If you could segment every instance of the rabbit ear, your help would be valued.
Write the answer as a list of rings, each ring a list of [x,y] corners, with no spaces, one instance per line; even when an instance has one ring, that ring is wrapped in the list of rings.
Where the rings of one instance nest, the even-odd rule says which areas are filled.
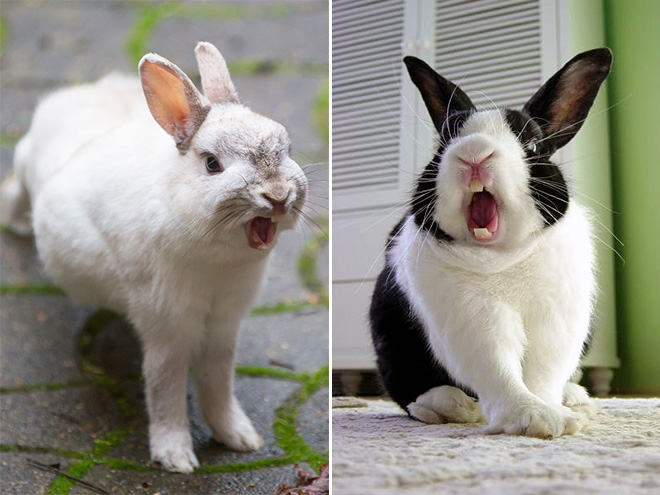
[[[562,147],[570,141],[581,127],[593,103],[601,84],[609,74],[612,62],[612,51],[608,48],[601,48],[584,52],[576,56],[546,82],[530,99],[525,105],[523,110],[536,120],[541,127],[545,136],[542,146],[547,152],[551,152]]]
[[[469,97],[455,84],[441,76],[427,64],[416,57],[406,56],[403,60],[413,82],[420,92],[434,124],[439,133],[449,111],[459,111],[474,110],[475,108]]]
[[[195,53],[200,73],[203,91],[206,97],[213,103],[219,104],[226,103],[239,103],[238,95],[232,82],[230,76],[225,60],[215,46],[207,42],[199,42],[195,49]]]
[[[177,147],[183,154],[187,151],[193,137],[203,122],[210,109],[204,98],[183,71],[166,59],[158,55],[152,53],[144,56],[140,62],[139,69],[143,90],[150,110],[154,118],[163,129],[174,138]]]

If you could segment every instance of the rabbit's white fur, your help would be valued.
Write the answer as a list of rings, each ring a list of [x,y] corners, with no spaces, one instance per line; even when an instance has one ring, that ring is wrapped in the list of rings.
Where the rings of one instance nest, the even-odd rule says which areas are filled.
[[[391,259],[395,261],[396,282],[404,290],[423,325],[434,354],[455,379],[476,391],[491,431],[552,437],[577,431],[585,419],[562,405],[564,387],[577,367],[583,343],[587,337],[594,292],[594,255],[590,238],[590,226],[585,210],[573,201],[564,217],[552,229],[540,229],[542,221],[528,191],[527,166],[516,138],[498,112],[479,112],[471,115],[444,155],[437,184],[438,200],[433,214],[446,231],[461,242],[441,245],[421,231],[410,216],[391,248]],[[467,230],[464,210],[471,194],[462,186],[459,156],[487,156],[494,152],[489,164],[492,181],[488,186],[493,195],[502,200],[498,238],[486,249],[471,238]]]
[[[31,197],[37,247],[48,273],[76,302],[109,308],[128,316],[142,340],[144,353],[143,370],[150,423],[149,432],[152,459],[170,470],[189,472],[199,465],[193,451],[186,409],[186,381],[191,360],[200,408],[216,439],[239,451],[257,449],[263,442],[233,395],[234,354],[239,326],[261,284],[270,250],[249,248],[244,225],[255,216],[282,216],[278,228],[291,228],[295,222],[290,208],[302,206],[308,186],[303,172],[289,156],[289,139],[283,126],[240,105],[223,60],[214,46],[201,42],[196,51],[206,96],[187,85],[185,99],[196,99],[205,108],[199,123],[187,118],[183,124],[200,126],[190,134],[183,126],[167,133],[153,121],[137,79],[112,75],[92,84],[61,90],[46,98],[37,109],[29,132],[16,147],[15,173],[2,188],[15,193],[4,209],[5,220],[20,228]],[[291,187],[285,204],[276,213],[266,196],[269,185],[275,182]],[[140,70],[153,68],[179,74],[177,67],[156,55],[146,55]],[[206,172],[204,156],[210,153],[220,158],[225,171],[215,175]],[[230,223],[217,228],[222,204],[238,211]],[[151,107],[154,118],[169,118],[167,111]]]

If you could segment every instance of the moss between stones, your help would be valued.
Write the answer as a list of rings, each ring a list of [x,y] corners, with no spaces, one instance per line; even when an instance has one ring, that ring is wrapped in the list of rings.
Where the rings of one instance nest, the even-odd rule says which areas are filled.
[[[195,470],[195,473],[206,474],[236,472],[244,472],[267,468],[278,467],[294,463],[289,457],[280,457],[278,458],[261,459],[248,463],[225,464],[201,466]]]
[[[64,291],[54,286],[53,285],[0,285],[0,295],[66,295]],[[320,305],[314,301],[293,301],[291,302],[281,302],[259,306],[252,309],[250,314],[253,316],[258,316],[298,311],[306,308]],[[306,257],[304,261],[299,261],[299,271],[303,270],[305,278],[311,280],[316,271],[314,258],[310,260],[309,255],[305,255]],[[120,316],[108,310],[101,309],[93,315],[93,318],[98,318],[106,324]],[[90,336],[84,329],[77,344],[84,348],[88,346]],[[96,329],[98,325],[95,321],[88,321],[84,326],[90,330]],[[313,282],[311,287],[316,286]]]
[[[300,62],[260,59],[253,59],[247,58],[228,62],[228,67],[232,76],[260,75],[283,74],[306,74],[327,75],[328,71],[328,64],[319,62]]]
[[[282,379],[301,382],[304,383],[309,379],[309,375],[306,373],[298,373],[291,371],[282,370],[274,368],[250,366],[237,366],[235,369],[236,374],[247,376],[278,379]]]
[[[0,444],[0,452],[5,453],[21,453],[44,454],[52,455],[76,459],[81,459],[85,458],[85,453],[80,452],[48,447],[30,447],[17,444]]]
[[[70,491],[77,483],[77,482],[63,476],[58,476],[53,482],[49,490],[49,494],[54,495],[68,495]],[[73,463],[65,472],[70,475],[81,479],[86,473],[94,467],[95,463],[92,459],[85,459]]]
[[[15,146],[22,136],[23,135],[10,135],[0,134],[0,147],[8,147]]]
[[[8,147],[15,146],[22,136],[23,135],[14,135],[0,134],[0,147]]]
[[[314,300],[309,301],[280,302],[270,305],[264,305],[252,309],[251,316],[258,316],[278,314],[290,312],[295,312],[310,307],[315,307],[320,304]]]
[[[65,295],[64,291],[54,286],[45,284],[41,285],[4,285],[0,286],[0,295],[23,295],[27,294],[46,295]]]
[[[313,120],[321,136],[327,144],[329,141],[329,83],[327,80],[324,85],[316,97],[312,114]]]
[[[72,388],[76,388],[96,385],[98,381],[91,379],[61,383],[55,383],[33,384],[21,385],[13,387],[0,387],[0,394],[11,393],[28,393],[36,391],[53,391]]]
[[[320,452],[306,444],[304,438],[296,432],[296,419],[300,408],[311,395],[329,383],[329,365],[321,367],[315,374],[300,373],[264,367],[240,366],[236,368],[237,374],[256,377],[282,379],[299,382],[302,386],[293,393],[275,413],[276,418],[273,427],[278,444],[286,454],[282,457],[262,459],[247,463],[223,464],[202,466],[194,472],[204,474],[231,472],[242,472],[305,462],[318,471],[322,464],[328,463],[328,452]],[[157,468],[119,459],[105,457],[105,455],[120,445],[131,431],[126,424],[135,414],[134,408],[130,407],[119,382],[104,375],[90,380],[63,384],[46,384],[5,388],[2,392],[29,392],[35,390],[49,390],[72,386],[95,385],[104,387],[112,396],[119,410],[122,424],[95,442],[94,448],[86,453],[45,447],[27,447],[19,445],[0,445],[0,452],[21,452],[50,454],[78,460],[70,465],[65,473],[81,478],[96,465],[104,465],[114,469],[142,472],[161,471]],[[67,495],[76,482],[59,475],[50,487],[49,493],[53,495]],[[121,406],[122,400],[126,403],[126,407]]]
[[[98,385],[104,387],[108,393],[110,393],[113,398],[122,422],[127,422],[136,416],[136,410],[130,403],[121,385],[129,381],[132,381],[140,378],[138,377],[134,379],[126,378],[120,381],[109,377],[106,375],[103,375],[97,378]]]
[[[120,315],[112,311],[104,309],[99,309],[89,316],[85,322],[81,331],[78,336],[76,341],[77,353],[80,365],[83,371],[97,375],[103,375],[103,370],[91,363],[88,358],[97,334],[103,327],[120,318]]]
[[[328,297],[326,289],[323,283],[318,276],[317,265],[318,254],[322,244],[327,244],[329,237],[326,230],[322,230],[317,236],[306,244],[300,257],[298,263],[298,272],[303,285],[319,297],[319,303],[327,305],[328,301]]]
[[[4,53],[5,48],[8,35],[8,31],[7,24],[4,18],[0,16],[0,55]]]
[[[296,433],[296,420],[299,409],[309,397],[323,386],[329,385],[329,366],[324,366],[306,380],[302,388],[295,392],[276,412],[276,418],[274,424],[274,432],[280,446],[294,463],[306,462],[313,468],[318,471],[321,465],[328,462],[328,452],[322,453],[306,444],[304,438]]]
[[[123,426],[114,429],[102,438],[95,440],[95,446],[91,454],[96,457],[101,457],[121,444],[130,432],[130,428]]]
[[[43,285],[0,285],[0,295],[66,295],[64,291],[54,286],[45,284]],[[317,306],[317,303],[308,301],[293,301],[291,302],[281,302],[259,306],[252,309],[250,315],[257,316],[298,311],[305,308]],[[307,288],[313,291],[321,283],[315,280],[316,272],[315,259],[308,253],[304,253],[299,262],[299,272]],[[95,313],[93,317],[98,318],[106,324],[112,319],[120,318],[120,316],[107,310],[98,310],[99,316]],[[87,332],[81,338],[79,345],[85,347],[89,342]],[[91,325],[90,330],[97,327],[96,323],[88,320],[85,326]]]
[[[149,472],[160,471],[159,469],[149,466],[140,464],[133,462],[120,459],[106,458],[102,457],[102,458],[97,459],[97,464],[107,466],[113,469],[130,471],[137,472]]]

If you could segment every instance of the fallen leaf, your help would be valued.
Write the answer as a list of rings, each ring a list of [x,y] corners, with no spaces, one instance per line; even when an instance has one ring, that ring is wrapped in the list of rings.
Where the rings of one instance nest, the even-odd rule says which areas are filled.
[[[297,486],[290,486],[283,484],[280,486],[276,495],[329,495],[329,473],[327,464],[322,465],[318,476],[314,473],[310,473],[304,472],[296,463],[295,467],[298,471],[298,482]]]

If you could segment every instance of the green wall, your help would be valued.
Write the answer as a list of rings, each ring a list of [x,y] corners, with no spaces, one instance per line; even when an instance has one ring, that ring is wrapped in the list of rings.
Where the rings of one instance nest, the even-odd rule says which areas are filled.
[[[613,207],[615,232],[625,245],[619,249],[625,261],[616,261],[616,282],[618,339],[621,367],[615,376],[615,392],[632,393],[660,393],[660,85],[660,0],[604,0],[607,44],[614,50],[614,66],[609,81],[609,89]]]
[[[612,192],[609,110],[608,83],[601,87],[586,121],[572,142],[572,153],[570,158],[575,184],[576,201],[590,208],[593,215],[593,234],[598,240],[594,243],[597,259],[597,279],[599,291],[595,311],[592,346],[582,365],[588,368],[597,367],[618,368],[620,364],[617,353],[615,270],[615,254],[612,248],[618,248],[613,237]],[[603,0],[580,0],[568,2],[569,53],[561,63],[584,51],[608,45],[606,39]]]

